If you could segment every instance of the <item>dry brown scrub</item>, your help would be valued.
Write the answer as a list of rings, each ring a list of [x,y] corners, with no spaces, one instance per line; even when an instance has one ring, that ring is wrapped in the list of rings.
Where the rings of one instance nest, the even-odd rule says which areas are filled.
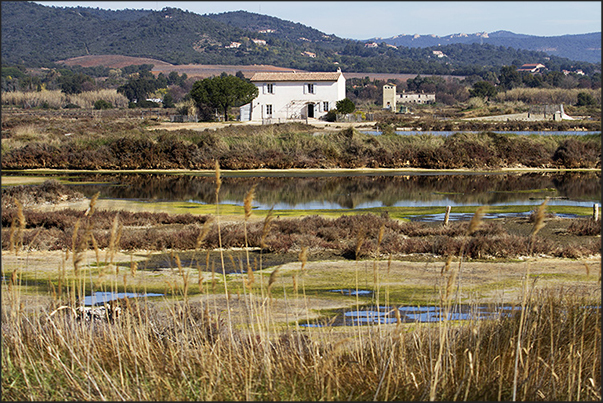
[[[354,259],[358,231],[366,229],[367,238],[362,245],[362,258],[373,256],[377,252],[376,231],[383,226],[385,230],[379,253],[402,255],[420,254],[446,256],[458,254],[465,239],[463,234],[468,224],[463,222],[453,222],[446,226],[440,224],[411,222],[405,223],[371,214],[364,214],[331,219],[315,216],[293,219],[278,218],[272,221],[270,234],[265,235],[266,251],[275,254],[299,251],[305,247],[313,251],[325,250],[342,257]],[[116,215],[128,229],[121,237],[120,248],[124,250],[181,250],[194,250],[203,224],[209,220],[209,216],[173,215],[162,213],[115,211],[100,210],[96,214],[91,230],[100,248],[108,248],[109,232]],[[82,211],[70,209],[48,212],[40,212],[24,209],[27,225],[23,232],[23,244],[34,250],[59,250],[69,248],[74,235],[73,228],[76,221],[82,220],[82,225],[89,220]],[[528,255],[527,235],[514,228],[511,233],[505,226],[515,221],[521,223],[522,219],[499,222],[489,222],[481,228],[465,247],[465,253],[473,259],[492,258],[515,258]],[[573,220],[572,228],[554,237],[539,237],[532,245],[534,253],[551,256],[578,258],[600,254],[600,221],[590,223],[591,219]],[[263,224],[257,221],[224,223],[220,228],[213,222],[204,240],[208,248],[239,248],[247,245],[260,249],[262,242]],[[2,209],[2,249],[8,250],[10,227],[17,214],[16,209]],[[551,218],[548,224],[553,228],[559,223],[565,228],[567,220]],[[550,229],[551,236],[556,230]]]

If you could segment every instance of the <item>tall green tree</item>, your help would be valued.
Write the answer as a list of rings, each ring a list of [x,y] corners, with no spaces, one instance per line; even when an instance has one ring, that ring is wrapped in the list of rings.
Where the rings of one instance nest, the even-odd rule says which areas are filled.
[[[355,104],[349,98],[345,98],[341,100],[336,102],[336,108],[338,113],[344,114],[348,114],[354,112],[355,108]]]
[[[76,73],[74,74],[61,75],[58,79],[59,84],[63,93],[70,94],[78,94],[83,92],[86,88],[87,83],[89,88],[93,86],[94,80],[90,77],[82,73]]]
[[[514,64],[510,66],[503,66],[499,77],[499,81],[501,86],[506,90],[510,90],[521,85],[522,81],[521,76],[517,70],[517,68]]]
[[[469,89],[469,92],[472,97],[477,97],[489,99],[495,96],[497,92],[496,87],[491,83],[487,81],[479,81],[474,84],[472,89]]]
[[[222,76],[203,79],[194,83],[190,95],[200,108],[209,107],[217,109],[224,113],[224,121],[228,121],[228,111],[230,107],[234,107],[241,106],[250,102],[259,94],[258,88],[253,84],[240,78],[230,75],[224,75]]]
[[[155,78],[150,71],[141,71],[138,75],[130,78],[127,83],[117,88],[117,92],[122,94],[128,98],[130,102],[139,102],[144,100],[153,92],[157,89]]]
[[[577,98],[578,102],[577,102],[576,106],[587,106],[596,105],[597,103],[595,99],[590,93],[586,92],[582,92],[578,93]]]

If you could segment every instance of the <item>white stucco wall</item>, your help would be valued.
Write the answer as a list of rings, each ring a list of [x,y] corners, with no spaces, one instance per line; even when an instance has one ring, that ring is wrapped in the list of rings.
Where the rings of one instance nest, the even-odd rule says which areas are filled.
[[[253,83],[258,87],[259,95],[252,101],[250,117],[252,121],[261,121],[265,119],[272,119],[272,121],[283,121],[289,119],[304,119],[308,117],[309,105],[313,105],[314,111],[313,118],[321,118],[330,110],[336,108],[336,102],[345,98],[345,78],[340,74],[337,81],[327,81],[313,80],[301,81],[259,81]],[[268,93],[267,84],[273,84],[273,93]],[[308,92],[308,84],[312,84],[315,88],[313,93]],[[272,105],[272,115],[267,114],[267,105]],[[324,102],[328,102],[328,110],[324,108]],[[247,109],[245,105],[242,110]]]

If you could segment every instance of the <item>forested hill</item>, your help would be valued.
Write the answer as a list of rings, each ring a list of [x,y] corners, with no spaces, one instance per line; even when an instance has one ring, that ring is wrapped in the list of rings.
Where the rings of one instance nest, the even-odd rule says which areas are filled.
[[[263,64],[312,71],[333,71],[338,67],[347,72],[472,75],[491,71],[498,72],[503,65],[520,65],[524,63],[544,63],[550,70],[581,69],[588,74],[600,69],[600,65],[547,55],[543,52],[516,49],[507,46],[488,44],[453,44],[423,48],[391,45],[380,43],[375,47],[365,47],[365,42],[339,38],[306,26],[272,17],[243,11],[201,15],[172,8],[165,8],[161,11],[131,10],[110,11],[97,8],[71,7],[49,7],[31,2],[10,1],[1,3],[2,41],[1,53],[3,66],[18,65],[30,67],[53,67],[56,61],[84,55],[118,55],[154,58],[174,64],[219,64],[242,65]],[[447,56],[439,57],[434,51],[442,51]]]
[[[507,31],[497,31],[492,33],[454,34],[441,37],[434,35],[400,35],[389,38],[371,38],[370,41],[383,42],[397,46],[416,47],[420,48],[452,44],[470,44],[475,43],[509,47],[526,50],[543,51],[547,54],[582,61],[596,63],[601,61],[601,32],[583,34],[546,37],[518,34]]]

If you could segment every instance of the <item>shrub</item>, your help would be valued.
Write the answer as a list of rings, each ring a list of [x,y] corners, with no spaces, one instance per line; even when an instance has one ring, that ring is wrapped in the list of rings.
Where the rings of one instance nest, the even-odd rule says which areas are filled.
[[[578,102],[577,101],[576,106],[585,106],[596,105],[597,103],[593,96],[590,93],[586,92],[581,92],[577,94],[577,98]]]
[[[336,120],[337,114],[337,110],[335,109],[330,109],[325,116],[325,120],[329,122],[335,122]]]
[[[73,103],[68,103],[62,108],[67,109],[77,109],[82,108],[78,105]]]
[[[113,107],[114,106],[110,103],[102,99],[98,100],[94,103],[94,109],[99,110],[108,109],[112,109]]]
[[[567,229],[567,232],[573,235],[586,236],[596,236],[601,234],[601,220],[595,220],[591,218],[586,219],[573,220]]]
[[[336,104],[337,112],[341,114],[348,114],[354,112],[355,108],[355,104],[348,98],[345,98],[341,100],[336,102]]]
[[[136,103],[137,107],[144,108],[157,108],[161,106],[160,104],[152,101],[144,100],[140,100]]]
[[[589,168],[596,167],[598,162],[600,164],[600,147],[597,149],[596,145],[591,145],[592,142],[585,142],[572,138],[566,140],[556,149],[552,158],[557,164],[569,168]]]

